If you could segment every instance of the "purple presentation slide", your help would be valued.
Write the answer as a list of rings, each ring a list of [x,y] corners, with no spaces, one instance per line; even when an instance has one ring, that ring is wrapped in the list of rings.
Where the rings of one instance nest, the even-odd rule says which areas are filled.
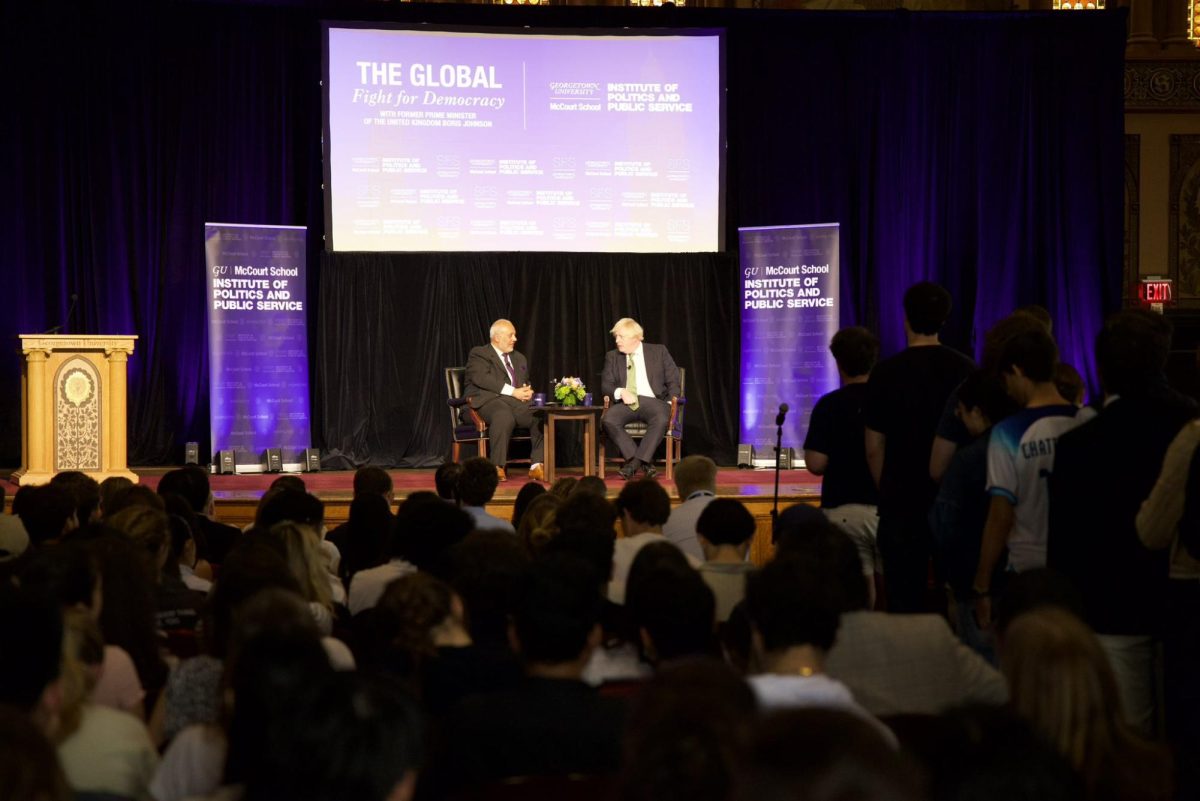
[[[720,31],[662,35],[548,35],[356,28],[327,27],[326,96],[326,192],[328,249],[340,251],[476,251],[709,252],[721,250],[723,129]]]

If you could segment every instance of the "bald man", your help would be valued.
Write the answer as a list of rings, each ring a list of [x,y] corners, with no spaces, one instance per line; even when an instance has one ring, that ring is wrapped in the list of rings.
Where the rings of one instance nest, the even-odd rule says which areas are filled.
[[[520,427],[529,429],[532,445],[530,479],[543,480],[543,439],[540,420],[531,413],[530,401],[534,393],[528,382],[528,365],[525,356],[514,350],[517,339],[514,325],[509,320],[499,319],[490,328],[490,344],[471,349],[467,362],[465,392],[471,405],[487,423],[490,443],[490,459],[496,467],[501,480],[505,480],[508,447],[514,428]]]

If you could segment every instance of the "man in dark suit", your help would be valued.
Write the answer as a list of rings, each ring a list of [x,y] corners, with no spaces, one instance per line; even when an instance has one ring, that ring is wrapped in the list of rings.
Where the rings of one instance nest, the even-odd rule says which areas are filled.
[[[602,421],[607,436],[617,447],[626,461],[620,471],[622,478],[629,480],[640,468],[648,479],[658,473],[653,466],[654,453],[666,434],[669,423],[671,399],[681,393],[679,371],[665,346],[643,342],[643,329],[634,319],[622,318],[611,329],[617,348],[607,353],[602,376],[602,393],[613,401]],[[624,428],[625,424],[634,421],[645,422],[649,428],[640,443],[636,444]]]
[[[1072,581],[1081,594],[1085,622],[1095,631],[1114,669],[1128,720],[1148,733],[1154,720],[1154,640],[1166,633],[1169,552],[1148,550],[1139,539],[1135,518],[1154,485],[1167,448],[1182,426],[1198,412],[1195,402],[1168,387],[1165,374],[1172,333],[1168,320],[1147,310],[1125,310],[1110,316],[1097,336],[1095,346],[1097,368],[1106,397],[1103,410],[1093,419],[1058,438],[1053,472],[1049,477],[1049,523],[1046,565]]]
[[[491,458],[501,480],[505,480],[508,445],[514,428],[520,427],[529,429],[532,444],[530,478],[536,480],[543,479],[543,439],[540,420],[535,418],[530,408],[530,401],[534,393],[528,382],[528,365],[525,357],[513,349],[517,340],[515,328],[509,320],[499,319],[490,327],[490,344],[473,348],[469,354],[465,377],[465,391],[471,405],[488,424]]]

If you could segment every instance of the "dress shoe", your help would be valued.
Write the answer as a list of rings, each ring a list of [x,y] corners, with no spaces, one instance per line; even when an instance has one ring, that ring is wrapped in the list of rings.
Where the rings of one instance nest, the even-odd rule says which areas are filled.
[[[528,472],[528,476],[530,480],[539,481],[545,481],[545,475],[543,463],[537,463],[532,465]]]
[[[656,477],[658,473],[657,469],[652,464],[646,463],[643,468],[643,477],[647,479],[652,479]]]
[[[619,473],[622,479],[627,481],[633,478],[637,470],[640,463],[638,459],[635,458],[631,458],[620,468]]]
[[[507,480],[506,470],[502,467],[496,466],[499,481],[503,482]]]

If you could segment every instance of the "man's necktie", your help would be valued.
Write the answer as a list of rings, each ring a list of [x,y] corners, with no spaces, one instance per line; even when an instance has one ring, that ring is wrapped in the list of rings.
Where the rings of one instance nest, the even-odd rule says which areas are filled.
[[[632,410],[636,411],[639,406],[636,369],[634,360],[631,356],[627,361],[627,383],[623,395],[626,405]]]
[[[509,375],[509,382],[512,387],[517,387],[517,384],[515,376],[515,372],[508,353],[503,354],[504,365]]]

